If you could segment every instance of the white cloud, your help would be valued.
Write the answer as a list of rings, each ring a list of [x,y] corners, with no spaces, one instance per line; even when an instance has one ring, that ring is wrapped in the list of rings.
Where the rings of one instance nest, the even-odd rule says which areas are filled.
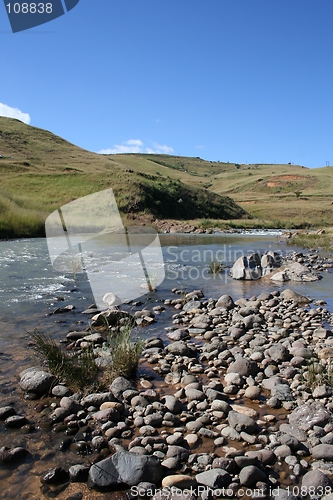
[[[102,149],[96,153],[103,154],[110,154],[133,153],[137,153],[160,154],[170,154],[174,152],[173,148],[166,145],[161,145],[157,143],[153,143],[153,148],[146,147],[144,143],[139,139],[130,139],[121,144],[117,144],[110,148]]]
[[[13,108],[5,104],[0,102],[0,116],[8,117],[11,118],[15,118],[27,124],[29,124],[31,119],[30,118],[29,114],[25,113],[23,113],[20,109],[16,108]]]

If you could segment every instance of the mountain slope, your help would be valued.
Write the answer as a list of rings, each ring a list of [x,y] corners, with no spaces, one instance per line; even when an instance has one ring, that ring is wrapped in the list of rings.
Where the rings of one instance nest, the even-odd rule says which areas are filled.
[[[207,192],[205,188],[185,184],[176,174],[172,177],[158,174],[154,168],[151,173],[133,167],[141,160],[131,155],[131,168],[116,155],[107,157],[86,151],[47,131],[26,125],[17,120],[0,117],[0,208],[0,237],[39,235],[44,234],[44,221],[49,214],[60,206],[80,197],[108,188],[113,188],[119,209],[125,215],[141,214],[162,218],[192,219],[196,218],[235,219],[249,217],[246,211],[240,207],[229,197]]]

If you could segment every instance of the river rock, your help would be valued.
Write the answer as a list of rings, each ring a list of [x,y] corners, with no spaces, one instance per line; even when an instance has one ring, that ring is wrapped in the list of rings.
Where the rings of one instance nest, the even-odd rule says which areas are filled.
[[[279,362],[288,361],[290,356],[288,351],[282,344],[278,343],[273,345],[267,350],[267,353],[271,359],[277,362]]]
[[[52,395],[57,397],[61,397],[61,398],[66,396],[67,397],[71,396],[73,393],[69,388],[63,385],[57,385],[52,388]]]
[[[134,390],[136,389],[133,383],[124,377],[120,376],[120,377],[115,378],[111,385],[110,385],[109,389],[113,395],[116,399],[121,400],[123,395],[124,391],[129,390]]]
[[[241,257],[235,262],[230,271],[230,275],[231,275],[233,279],[255,280],[260,279],[262,274],[261,265],[261,260],[260,255],[256,253],[249,254],[251,255]]]
[[[331,460],[333,460],[333,445],[329,444],[320,444],[318,445],[313,447],[311,451],[312,456],[316,459]]]
[[[21,447],[10,448],[4,447],[0,447],[0,465],[5,465],[17,462],[18,461],[25,458],[27,456],[28,452],[27,450]]]
[[[230,364],[227,370],[227,373],[237,373],[241,376],[247,377],[251,375],[256,375],[258,372],[258,368],[257,363],[249,359],[239,356],[234,362]]]
[[[197,353],[197,349],[195,345],[192,343],[188,343],[188,344],[183,341],[177,341],[168,345],[165,349],[167,352],[176,355],[191,357],[196,357]]]
[[[169,445],[167,450],[167,454],[166,454],[168,458],[175,458],[180,461],[182,461],[182,462],[187,460],[189,456],[189,451],[184,448],[185,447],[174,445]]]
[[[230,427],[234,428],[237,432],[242,432],[242,431],[246,432],[250,434],[254,433],[257,429],[257,425],[255,421],[250,417],[246,415],[241,414],[235,411],[230,411],[228,415],[228,420]]]
[[[187,489],[194,488],[197,484],[196,480],[192,477],[187,475],[181,474],[176,474],[174,475],[170,475],[163,478],[162,483],[162,488],[171,488],[173,487],[181,489]]]
[[[210,488],[214,489],[226,487],[231,483],[231,477],[228,472],[223,469],[214,468],[198,474],[194,477],[198,483]]]
[[[74,465],[69,468],[69,478],[71,482],[86,482],[88,478],[89,471],[89,467],[81,464],[77,464],[79,465]]]
[[[172,395],[168,395],[164,397],[164,404],[169,411],[174,414],[178,414],[182,412],[183,406],[183,405],[179,399]]]
[[[33,369],[23,374],[21,378],[19,384],[22,390],[26,392],[33,393],[40,396],[47,393],[56,379],[56,377],[50,373],[40,369]]]
[[[48,471],[41,479],[42,484],[47,484],[54,485],[67,482],[69,479],[69,475],[67,471],[60,467],[56,467]]]
[[[88,408],[92,406],[98,408],[105,402],[109,402],[114,401],[116,400],[111,392],[105,392],[103,393],[93,393],[88,395],[82,399],[80,403],[84,408]]]
[[[92,465],[89,471],[88,484],[91,488],[106,489],[121,484],[132,486],[139,484],[140,482],[147,481],[157,484],[161,481],[162,475],[162,467],[156,456],[149,456],[132,453],[125,451],[117,451],[114,455]]]
[[[4,423],[6,427],[11,428],[20,428],[27,424],[28,423],[27,419],[23,416],[19,415],[14,415],[7,418]]]
[[[167,333],[167,337],[171,340],[175,341],[179,341],[181,340],[189,337],[189,333],[187,329],[178,329]]]
[[[266,481],[267,476],[265,472],[252,464],[241,469],[239,476],[240,484],[246,486],[251,486],[255,484],[259,481]]]
[[[306,491],[307,490],[312,489],[313,493],[317,492],[321,497],[323,488],[325,492],[325,487],[332,487],[332,483],[328,476],[319,470],[311,470],[304,475],[302,479],[301,487]]]
[[[280,297],[283,299],[287,301],[292,301],[297,303],[298,304],[307,304],[311,302],[311,299],[296,292],[290,289],[286,289],[281,292]]]
[[[190,300],[190,301],[186,303],[183,307],[183,311],[187,312],[191,312],[189,311],[200,309],[201,305],[201,302],[197,300]]]
[[[314,426],[324,427],[327,423],[332,422],[333,418],[332,412],[325,408],[322,404],[316,402],[311,404],[306,403],[298,407],[289,415],[289,419],[290,425],[305,431],[307,431]]]
[[[9,417],[15,415],[16,413],[15,409],[11,406],[0,407],[0,420],[5,420]]]
[[[257,386],[250,386],[246,388],[244,395],[245,397],[250,399],[253,400],[257,399],[260,397],[261,391],[259,387]]]
[[[234,308],[235,306],[234,302],[231,296],[225,294],[220,297],[215,305],[215,307],[226,308],[224,309],[230,310]]]
[[[293,401],[293,397],[292,392],[288,384],[276,384],[271,390],[271,395],[273,398],[275,397],[281,401]]]
[[[201,391],[192,387],[186,387],[185,390],[185,394],[188,401],[192,401],[196,400],[199,401],[203,401],[205,398],[205,394]]]

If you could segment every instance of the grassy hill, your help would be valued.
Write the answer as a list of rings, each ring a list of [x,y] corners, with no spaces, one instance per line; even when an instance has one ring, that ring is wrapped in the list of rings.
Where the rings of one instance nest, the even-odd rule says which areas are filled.
[[[133,219],[134,213],[149,217],[181,219],[185,220],[210,218],[219,220],[240,219],[250,217],[245,210],[238,206],[230,197],[210,192],[206,188],[195,183],[188,183],[178,175],[178,162],[175,168],[157,164],[159,156],[147,158],[140,155],[122,155],[104,156],[84,150],[47,131],[29,126],[17,120],[0,117],[0,237],[43,235],[45,218],[53,211],[62,205],[82,196],[104,189],[113,188],[119,208],[125,219]],[[207,172],[200,169],[199,175],[205,176],[209,170],[206,165]]]
[[[158,218],[187,220],[204,225],[219,225],[223,227],[279,227],[294,228],[328,226],[333,224],[333,167],[310,169],[303,166],[287,164],[243,164],[207,161],[200,158],[147,154],[100,155],[82,149],[47,131],[27,125],[17,120],[0,117],[0,210],[0,237],[23,236],[43,234],[45,218],[55,209],[79,197],[110,187],[114,190],[121,213],[129,220],[136,214]]]

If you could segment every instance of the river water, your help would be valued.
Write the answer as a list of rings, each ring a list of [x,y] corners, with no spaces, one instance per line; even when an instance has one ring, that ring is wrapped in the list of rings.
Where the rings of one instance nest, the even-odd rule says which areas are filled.
[[[23,240],[0,242],[0,406],[14,403],[16,410],[23,410],[27,415],[27,402],[21,403],[23,394],[18,387],[18,374],[22,370],[37,363],[34,353],[29,347],[29,332],[36,328],[52,335],[59,341],[71,330],[88,327],[90,317],[80,314],[95,301],[86,274],[60,273],[52,268],[45,239],[27,239]],[[333,313],[333,275],[331,271],[323,273],[323,279],[313,283],[273,284],[268,281],[249,282],[232,280],[229,275],[229,268],[238,257],[253,251],[262,252],[273,250],[283,254],[300,249],[279,244],[277,233],[251,234],[222,234],[204,235],[170,234],[160,235],[166,276],[155,292],[138,297],[148,309],[168,298],[177,298],[170,290],[177,288],[187,292],[197,289],[202,289],[206,297],[218,298],[224,294],[229,294],[236,300],[242,297],[251,297],[265,291],[288,288],[315,299],[324,299],[327,303],[327,309]],[[41,498],[39,476],[54,460],[49,451],[58,443],[49,435],[44,443],[37,443],[38,437],[22,437],[18,431],[8,431],[0,423],[0,446],[20,446],[33,447],[41,465],[37,466],[34,459],[28,460],[20,467],[0,467],[0,481],[4,486],[0,491],[0,498]],[[163,335],[164,327],[171,324],[174,308],[169,308],[158,317],[154,325],[141,331],[143,336]],[[226,268],[216,276],[208,273],[208,266],[211,261],[222,261]],[[76,309],[65,314],[52,314],[55,308],[73,305]],[[32,401],[29,407],[32,411],[33,405]]]

